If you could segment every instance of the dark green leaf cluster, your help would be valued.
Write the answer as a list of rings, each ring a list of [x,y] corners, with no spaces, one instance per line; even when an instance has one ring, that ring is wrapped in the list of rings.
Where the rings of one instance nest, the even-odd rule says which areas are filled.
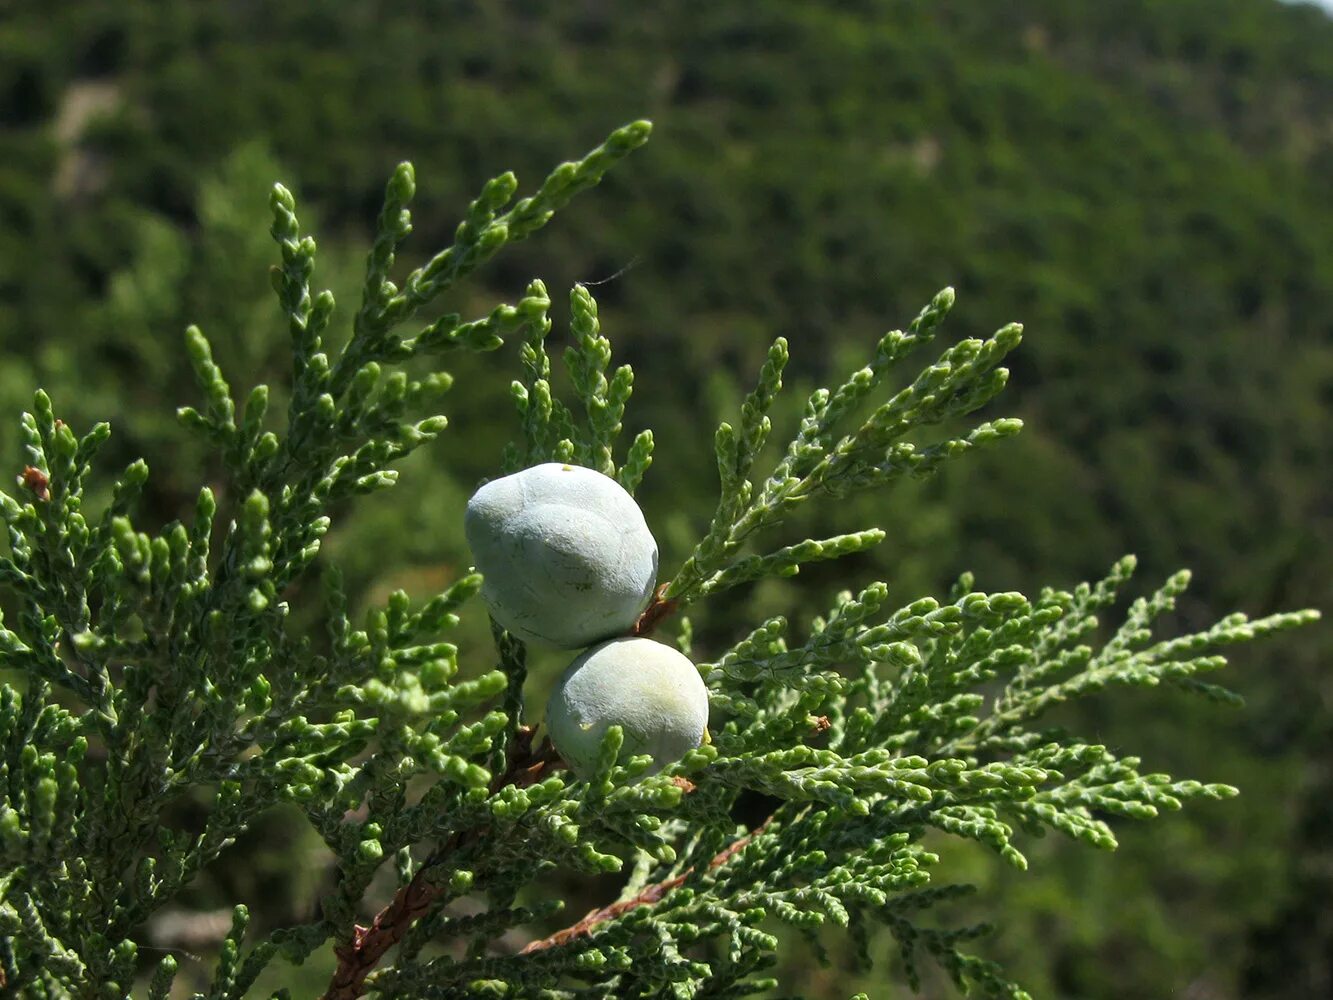
[[[1237,615],[1186,638],[1154,639],[1151,629],[1184,589],[1183,574],[1130,607],[1123,626],[1099,642],[1099,617],[1131,572],[1126,560],[1103,583],[1038,596],[976,593],[966,578],[951,596],[889,609],[883,583],[846,593],[799,637],[773,617],[703,666],[714,709],[712,740],[656,775],[649,757],[626,756],[613,726],[594,779],[576,782],[539,748],[523,719],[528,651],[495,628],[495,669],[463,669],[450,634],[482,581],[471,572],[422,604],[398,590],[355,627],[335,568],[325,567],[324,635],[311,634],[294,620],[289,596],[312,572],[341,501],[394,486],[396,462],[444,431],[444,417],[420,415],[450,383],[443,371],[413,379],[399,366],[424,355],[493,349],[518,335],[523,378],[513,384],[522,437],[504,459],[511,470],[551,459],[588,465],[635,489],[652,460],[652,434],[639,433],[619,464],[613,452],[634,380],[628,365],[613,371],[592,295],[576,286],[566,362],[577,403],[568,406],[553,394],[546,287],[471,322],[448,313],[405,335],[403,326],[506,244],[525,237],[648,136],[648,124],[635,122],[516,202],[513,175],[496,177],[470,205],[451,245],[396,283],[389,277],[410,227],[413,169],[403,164],[389,182],[358,308],[342,346],[332,344],[333,295],[313,289],[316,243],[301,231],[291,193],[277,185],[270,204],[280,259],[271,276],[291,340],[291,394],[285,421],[271,419],[263,384],[239,408],[201,330],[190,328],[185,344],[204,402],[179,413],[221,456],[226,487],[200,490],[192,518],[150,533],[135,526],[134,502],[149,469],[132,463],[100,513],[84,512],[85,493],[105,423],[79,438],[40,392],[22,424],[28,463],[15,496],[0,493],[10,543],[0,573],[19,610],[0,630],[0,663],[24,679],[0,689],[0,973],[10,991],[49,997],[129,994],[138,970],[136,932],[270,808],[283,802],[300,809],[335,861],[335,878],[310,921],[247,938],[248,910],[239,905],[220,949],[208,1000],[245,997],[267,965],[331,948],[339,964],[326,995],[568,997],[745,996],[771,988],[779,924],[794,928],[820,954],[819,928],[843,928],[869,962],[868,929],[881,924],[896,938],[909,982],[929,957],[962,988],[997,997],[1027,995],[967,946],[982,928],[940,929],[922,913],[966,890],[941,873],[930,832],[978,841],[1023,868],[1017,836],[1055,829],[1095,847],[1114,847],[1113,819],[1153,817],[1190,799],[1227,797],[1233,789],[1141,772],[1140,761],[1039,722],[1052,706],[1108,686],[1172,686],[1224,702],[1235,696],[1199,677],[1223,665],[1216,649],[1310,621],[1310,611],[1249,622]],[[692,600],[867,548],[885,537],[878,527],[751,554],[756,539],[796,507],[932,473],[946,460],[1019,430],[1017,420],[996,420],[923,444],[923,430],[970,415],[1002,389],[1019,327],[956,343],[896,392],[885,388],[899,361],[933,338],[954,297],[946,289],[906,329],[883,336],[870,362],[834,389],[811,394],[798,430],[767,475],[755,476],[788,356],[784,340],[774,343],[736,427],[724,423],[715,438],[721,497],[705,535],[646,615],[655,621]],[[543,897],[543,876],[557,868],[595,876],[630,865],[619,900],[515,954],[504,933],[545,919],[560,903]],[[171,803],[201,793],[210,801],[201,831],[166,822]],[[732,818],[745,794],[773,801],[771,816],[752,831]],[[394,881],[394,901],[363,925],[376,876]],[[168,956],[152,972],[147,995],[167,997],[178,962]]]

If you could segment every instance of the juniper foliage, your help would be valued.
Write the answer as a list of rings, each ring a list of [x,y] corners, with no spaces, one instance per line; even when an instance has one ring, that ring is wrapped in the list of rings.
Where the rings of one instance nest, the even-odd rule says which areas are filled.
[[[312,289],[316,244],[300,228],[292,195],[278,184],[270,200],[280,260],[271,278],[292,339],[291,397],[284,421],[267,414],[268,388],[256,385],[239,406],[200,329],[185,338],[204,404],[178,414],[217,449],[227,472],[224,506],[204,487],[191,519],[149,534],[132,516],[149,467],[130,464],[102,511],[83,509],[105,423],[78,436],[40,391],[22,422],[26,460],[14,494],[0,493],[10,546],[0,565],[12,620],[0,627],[0,664],[18,679],[0,689],[0,982],[11,995],[49,997],[128,996],[141,970],[137,932],[272,805],[296,803],[336,860],[336,880],[309,923],[247,936],[247,908],[238,904],[204,999],[243,998],[270,962],[300,963],[321,948],[338,956],[326,997],[491,995],[508,997],[745,996],[769,990],[779,924],[796,929],[818,953],[822,925],[842,927],[868,964],[870,928],[884,925],[898,942],[903,975],[918,986],[921,962],[936,962],[963,989],[1006,998],[1027,995],[969,946],[985,928],[940,928],[929,909],[968,890],[939,869],[929,832],[982,842],[1012,866],[1025,867],[1019,836],[1055,830],[1095,848],[1115,847],[1114,825],[1236,790],[1144,771],[1140,761],[1051,726],[1042,717],[1061,702],[1111,686],[1169,686],[1225,703],[1237,696],[1208,680],[1227,646],[1311,621],[1315,612],[1225,618],[1200,634],[1156,639],[1153,627],[1186,588],[1184,572],[1132,605],[1114,632],[1101,624],[1134,568],[1126,558],[1100,583],[1037,595],[977,592],[965,576],[950,595],[891,608],[882,582],[842,594],[826,614],[800,624],[770,618],[700,667],[712,694],[713,739],[658,775],[647,758],[622,756],[619,729],[609,731],[595,779],[575,782],[525,721],[526,650],[495,628],[496,669],[462,671],[450,636],[463,614],[482,615],[475,572],[419,606],[397,591],[358,628],[350,622],[335,567],[324,566],[326,635],[308,634],[292,620],[291,586],[309,575],[341,501],[394,486],[394,462],[444,431],[444,416],[420,416],[450,384],[444,371],[409,379],[405,361],[520,342],[522,377],[512,385],[521,431],[499,466],[509,471],[551,459],[585,464],[637,489],[652,463],[650,431],[617,449],[634,374],[616,367],[587,289],[571,292],[572,344],[563,354],[577,401],[565,404],[552,389],[547,288],[535,280],[518,302],[471,321],[451,312],[415,327],[412,319],[507,244],[526,237],[649,135],[637,121],[515,203],[516,179],[502,173],[471,203],[451,245],[396,284],[390,276],[410,225],[414,172],[404,163],[389,181],[359,305],[341,347],[325,344],[336,312],[332,294]],[[870,363],[833,390],[812,393],[794,439],[759,473],[789,351],[776,341],[737,420],[716,432],[719,504],[702,538],[644,615],[645,630],[713,594],[882,543],[880,528],[772,547],[765,536],[794,507],[933,473],[948,460],[1018,432],[1018,420],[987,420],[956,436],[930,437],[931,425],[956,424],[1000,392],[1019,326],[948,347],[895,393],[881,389],[908,355],[929,345],[954,301],[946,288],[905,329],[881,337]],[[618,900],[518,952],[500,942],[508,930],[541,926],[561,904],[530,889],[550,869],[613,874],[629,867]],[[169,804],[202,789],[212,800],[201,832],[172,826]],[[772,797],[773,813],[752,831],[731,818],[742,793]],[[168,955],[143,979],[147,997],[169,996],[178,962]],[[371,881],[387,871],[398,887],[391,903],[367,921]],[[689,619],[680,618],[678,642],[690,652]]]

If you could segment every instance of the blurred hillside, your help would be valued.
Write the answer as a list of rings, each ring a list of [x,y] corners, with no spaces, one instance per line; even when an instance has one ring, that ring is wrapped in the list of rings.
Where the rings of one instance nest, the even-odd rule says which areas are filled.
[[[706,522],[715,488],[709,434],[736,406],[774,335],[791,340],[796,383],[813,384],[858,363],[882,330],[905,323],[941,284],[958,287],[952,335],[980,335],[1016,318],[1028,332],[998,412],[1024,417],[1025,434],[926,483],[839,511],[839,525],[883,524],[891,536],[878,555],[700,612],[695,625],[705,651],[777,611],[804,621],[830,591],[884,577],[902,599],[940,590],[969,567],[984,588],[1035,590],[1099,575],[1122,552],[1138,553],[1145,589],[1181,565],[1196,570],[1196,588],[1178,616],[1189,627],[1226,612],[1330,605],[1333,535],[1333,20],[1315,8],[1260,0],[969,3],[868,0],[803,4],[638,3],[631,17],[611,3],[312,2],[296,4],[63,0],[58,4],[0,3],[0,438],[17,472],[15,418],[40,383],[70,423],[113,420],[113,460],[149,459],[155,514],[170,520],[215,470],[171,417],[193,395],[179,335],[187,321],[207,329],[234,387],[285,378],[286,338],[268,289],[267,185],[279,178],[296,190],[322,249],[320,280],[338,292],[345,322],[384,181],[399,158],[415,161],[420,190],[411,263],[447,242],[467,200],[490,174],[512,166],[526,185],[631,117],[653,118],[655,140],[538,236],[483,273],[449,308],[477,314],[541,276],[558,299],[573,281],[595,282],[605,330],[638,376],[630,427],[654,426],[658,457],[641,494],[671,570]],[[964,859],[982,885],[976,912],[1005,924],[987,948],[1045,996],[1100,997],[1278,997],[1333,996],[1332,643],[1327,625],[1242,653],[1227,679],[1251,700],[1240,714],[1161,696],[1106,698],[1079,720],[1108,743],[1133,742],[1163,769],[1241,785],[1243,798],[1141,831],[1126,827],[1120,853],[1096,858],[1053,841],[1031,852],[1037,873],[1013,879],[988,858]],[[329,545],[361,595],[393,586],[429,591],[466,565],[460,505],[514,431],[505,390],[516,362],[510,351],[455,366],[447,445],[413,461],[400,490],[355,513]],[[201,908],[255,891],[240,872],[220,872],[199,890]],[[794,965],[792,982],[822,996],[851,992],[851,980]],[[292,919],[280,894],[264,893],[267,920]]]

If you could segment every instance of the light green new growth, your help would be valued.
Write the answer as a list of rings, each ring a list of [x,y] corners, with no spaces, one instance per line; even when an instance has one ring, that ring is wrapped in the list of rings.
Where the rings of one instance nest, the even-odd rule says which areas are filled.
[[[886,585],[873,582],[807,623],[771,618],[701,665],[712,699],[712,741],[654,776],[649,757],[622,757],[620,729],[609,730],[594,778],[575,782],[521,722],[527,659],[522,643],[495,629],[498,668],[461,677],[452,632],[463,614],[482,615],[475,573],[418,606],[401,590],[353,626],[335,567],[325,564],[324,634],[306,634],[292,614],[289,585],[309,574],[339,500],[392,487],[396,461],[443,432],[445,417],[420,415],[450,384],[444,371],[416,380],[393,367],[420,356],[493,349],[519,338],[521,378],[512,384],[521,432],[497,472],[553,460],[587,465],[635,490],[650,466],[654,439],[646,430],[616,454],[633,373],[611,364],[592,296],[580,286],[571,293],[571,345],[563,352],[578,403],[552,396],[547,289],[535,280],[520,300],[472,321],[450,313],[412,328],[413,317],[507,244],[529,235],[649,135],[645,122],[630,124],[517,202],[512,174],[490,180],[458,226],[454,244],[394,284],[395,255],[409,233],[414,171],[404,163],[389,182],[361,298],[340,348],[327,341],[336,315],[332,294],[313,290],[315,241],[301,232],[292,195],[279,184],[270,199],[280,260],[271,277],[292,338],[292,396],[282,428],[267,414],[268,388],[256,385],[239,409],[200,329],[185,338],[204,403],[179,415],[217,448],[228,475],[222,504],[204,487],[189,520],[146,533],[131,518],[149,467],[132,463],[103,511],[84,510],[85,491],[107,424],[78,437],[40,391],[23,422],[26,469],[14,494],[0,493],[10,546],[0,565],[11,621],[0,626],[0,665],[21,678],[0,691],[0,992],[31,997],[123,996],[141,976],[149,997],[168,997],[179,962],[169,955],[143,974],[135,934],[273,804],[295,803],[336,858],[336,878],[304,924],[250,934],[243,904],[219,950],[207,1000],[245,997],[265,967],[332,949],[338,964],[325,996],[740,997],[768,990],[781,924],[810,938],[827,922],[844,929],[868,963],[870,928],[886,926],[901,946],[901,973],[915,986],[925,957],[981,996],[1025,997],[997,968],[967,951],[980,928],[940,929],[925,919],[928,908],[962,893],[921,840],[928,829],[982,843],[1023,868],[1020,835],[1055,829],[1094,847],[1115,847],[1114,824],[1236,791],[1142,771],[1139,759],[1041,725],[1048,708],[1108,686],[1169,686],[1224,702],[1237,697],[1202,678],[1224,664],[1218,649],[1313,620],[1315,612],[1224,620],[1197,635],[1161,640],[1151,629],[1186,587],[1184,573],[1130,607],[1123,626],[1101,642],[1102,620],[1133,570],[1127,558],[1100,584],[1038,595],[974,592],[970,576],[947,598],[888,608]],[[886,388],[900,362],[933,339],[954,298],[946,289],[907,328],[884,335],[867,367],[809,398],[798,430],[771,470],[755,473],[789,352],[775,342],[735,426],[722,424],[715,440],[721,492],[712,524],[643,620],[651,624],[688,602],[882,542],[880,528],[771,548],[763,535],[796,506],[935,472],[944,461],[1019,430],[1018,420],[986,420],[958,438],[922,439],[929,426],[973,412],[1000,392],[1019,327],[951,345],[901,389]],[[533,937],[561,903],[526,890],[553,868],[618,873],[629,863],[619,900],[516,954],[495,944],[511,928]],[[173,829],[167,806],[189,792],[211,800],[202,832]],[[738,828],[730,814],[743,791],[781,801],[761,828]],[[396,900],[367,927],[363,902],[379,871],[396,877]]]

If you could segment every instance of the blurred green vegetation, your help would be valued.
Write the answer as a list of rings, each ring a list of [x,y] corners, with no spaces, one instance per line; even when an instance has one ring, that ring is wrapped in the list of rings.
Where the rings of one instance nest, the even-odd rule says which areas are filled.
[[[488,175],[511,166],[528,181],[634,116],[656,121],[654,142],[538,237],[516,248],[448,307],[478,314],[540,275],[556,295],[574,281],[595,282],[605,331],[639,374],[630,427],[654,426],[658,458],[640,493],[671,570],[706,523],[714,494],[710,429],[736,408],[773,336],[791,340],[794,382],[813,384],[857,363],[884,328],[905,323],[941,284],[958,287],[952,333],[976,336],[1017,318],[1029,331],[1000,410],[1026,419],[1024,435],[922,484],[836,511],[837,525],[881,524],[891,535],[878,554],[727,600],[696,615],[697,644],[705,652],[775,611],[803,620],[835,590],[884,577],[902,599],[941,590],[965,568],[987,589],[1036,589],[1094,576],[1129,550],[1152,583],[1183,564],[1198,574],[1178,621],[1197,628],[1218,613],[1329,605],[1333,542],[1333,21],[1315,9],[1259,0],[968,3],[867,0],[802,4],[469,4],[435,1],[295,4],[68,0],[0,5],[0,445],[17,473],[15,418],[40,383],[75,426],[112,418],[111,470],[142,454],[153,468],[152,512],[172,519],[216,470],[172,416],[193,395],[180,337],[187,321],[202,325],[233,384],[284,383],[288,345],[268,288],[267,185],[280,178],[301,195],[322,250],[318,278],[348,309],[384,181],[399,158],[412,158],[421,181],[412,251],[419,259],[445,243],[467,199]],[[1123,739],[1164,769],[1242,786],[1242,799],[1122,835],[1122,850],[1104,858],[1053,840],[1029,851],[1036,871],[1020,878],[983,855],[957,849],[954,873],[982,887],[963,914],[1002,925],[986,949],[1045,997],[1317,997],[1333,993],[1333,773],[1329,628],[1321,627],[1242,654],[1229,679],[1251,702],[1234,715],[1172,697],[1104,699],[1077,716],[1082,728],[1115,746]],[[457,365],[446,445],[412,457],[397,491],[353,510],[326,546],[362,599],[399,586],[424,594],[465,568],[461,505],[515,429],[505,391],[516,361],[510,350]],[[280,814],[254,842],[272,847],[243,869],[220,865],[185,903],[201,911],[243,900],[269,924],[301,917],[318,892],[316,849]],[[849,977],[834,941],[831,970],[792,957],[783,982],[824,997],[878,984]],[[569,885],[571,914],[605,899],[606,887]],[[796,385],[779,417],[794,424]]]

